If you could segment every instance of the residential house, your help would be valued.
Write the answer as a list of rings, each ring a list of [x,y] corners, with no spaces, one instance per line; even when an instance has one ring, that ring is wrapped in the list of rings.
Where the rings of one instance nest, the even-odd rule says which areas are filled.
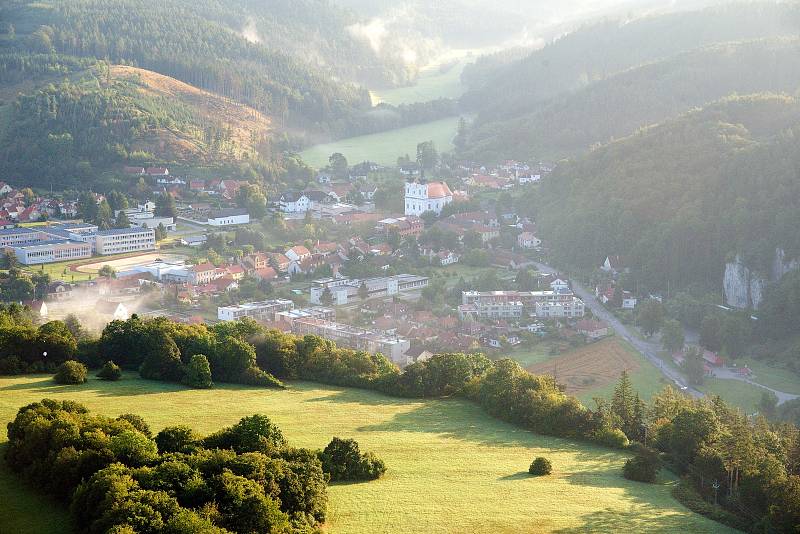
[[[130,314],[127,307],[121,302],[117,302],[101,299],[95,303],[95,312],[101,316],[109,320],[117,320],[124,321],[130,318]]]
[[[288,213],[303,213],[309,210],[311,206],[311,201],[303,192],[286,192],[281,195],[279,199],[279,208],[281,212]]]
[[[291,261],[298,262],[302,261],[311,257],[311,253],[306,247],[301,245],[296,246],[292,247],[285,252],[285,256]]]
[[[48,305],[42,300],[35,300],[31,301],[25,301],[23,304],[31,309],[34,316],[39,319],[46,319],[49,314]]]
[[[207,284],[217,277],[217,268],[209,262],[195,265],[190,269],[190,282],[194,285],[203,285]]]
[[[616,275],[626,271],[626,269],[623,265],[622,258],[618,255],[610,255],[612,256],[607,256],[601,267],[601,270]]]
[[[517,242],[519,247],[527,249],[532,249],[540,247],[543,242],[533,234],[529,232],[523,232],[517,236]]]
[[[607,323],[600,321],[586,319],[579,321],[576,325],[576,329],[579,333],[592,340],[600,339],[609,335],[609,328]]]

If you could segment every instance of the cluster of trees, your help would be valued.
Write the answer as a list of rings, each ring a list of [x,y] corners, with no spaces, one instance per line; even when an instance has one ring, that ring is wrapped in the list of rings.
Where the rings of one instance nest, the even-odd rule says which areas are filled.
[[[280,430],[264,415],[244,417],[239,423],[202,438],[187,427],[167,427],[153,437],[146,423],[139,416],[128,414],[114,419],[89,413],[82,405],[69,401],[45,400],[22,407],[8,429],[9,439],[6,461],[11,468],[43,491],[69,503],[73,523],[84,532],[161,532],[174,533],[197,532],[221,533],[228,532],[314,532],[325,519],[328,475],[324,470],[317,451],[290,447]]]
[[[92,350],[91,343],[83,337],[79,323],[72,318],[68,321],[51,321],[36,327],[29,308],[16,304],[0,305],[0,374],[19,374],[29,372],[54,372],[57,366],[68,360],[73,360],[81,354],[86,354]]]
[[[544,238],[560,244],[554,253],[558,261],[590,270],[597,267],[608,254],[621,254],[631,271],[632,280],[643,290],[678,290],[690,288],[714,292],[722,279],[726,262],[738,254],[747,266],[757,272],[769,272],[777,248],[782,248],[790,259],[800,255],[800,241],[795,230],[800,221],[794,201],[800,194],[796,173],[800,160],[800,152],[794,139],[800,122],[800,106],[795,98],[770,95],[731,98],[664,123],[559,166],[551,179],[542,185],[537,206],[537,223]],[[573,214],[567,221],[562,216],[564,209]]]
[[[88,357],[96,363],[112,360],[125,369],[137,369],[143,378],[178,382],[182,381],[194,387],[210,387],[212,382],[231,382],[282,388],[282,383],[272,375],[264,371],[257,365],[255,348],[247,341],[262,329],[254,322],[220,323],[209,328],[204,325],[182,325],[163,318],[142,319],[135,315],[125,321],[113,321],[108,324],[97,342],[97,353]]]

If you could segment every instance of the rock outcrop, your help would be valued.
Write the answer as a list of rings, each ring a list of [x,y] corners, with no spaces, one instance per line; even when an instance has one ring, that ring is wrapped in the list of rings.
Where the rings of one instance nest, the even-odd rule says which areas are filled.
[[[798,259],[787,260],[784,249],[776,249],[772,264],[771,274],[764,275],[746,266],[738,254],[734,261],[726,264],[723,282],[726,302],[730,306],[743,309],[747,308],[758,309],[762,301],[765,287],[768,283],[778,281],[787,273],[800,267]]]

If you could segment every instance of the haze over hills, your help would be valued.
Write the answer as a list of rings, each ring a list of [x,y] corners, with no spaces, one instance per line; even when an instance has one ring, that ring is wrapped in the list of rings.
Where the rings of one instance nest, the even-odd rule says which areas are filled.
[[[623,71],[581,88],[541,102],[524,115],[498,119],[488,111],[485,120],[470,133],[468,147],[463,154],[467,158],[483,161],[503,155],[523,160],[534,158],[556,160],[586,151],[593,145],[629,135],[641,127],[656,123],[729,95],[766,91],[794,93],[800,86],[800,41],[793,39],[777,39],[711,45]]]
[[[557,119],[556,109],[581,102],[579,92],[572,101],[565,96],[583,90],[583,98],[602,98],[603,88],[592,85],[608,79],[607,91],[612,91],[614,82],[621,84],[618,90],[624,91],[627,83],[635,84],[636,72],[625,73],[630,69],[658,61],[665,61],[678,54],[716,44],[767,38],[795,36],[800,26],[800,8],[795,4],[747,4],[734,4],[701,10],[646,17],[624,24],[617,21],[610,21],[584,27],[559,39],[521,60],[502,63],[502,57],[492,69],[490,59],[482,65],[483,74],[467,71],[464,76],[474,87],[461,99],[466,108],[477,111],[475,144],[480,145],[485,139],[505,130],[515,131],[516,138],[512,146],[519,151],[521,145],[530,144],[534,148],[540,148],[537,130],[548,126],[537,122],[537,113],[545,113],[544,121]],[[691,69],[691,63],[680,66],[681,61],[697,61],[702,56],[675,56],[672,65],[663,62],[661,76],[673,69],[676,79],[662,79],[667,85],[659,89],[668,93],[677,82],[674,98],[682,98],[680,85],[689,81],[678,77],[680,68]],[[650,66],[651,71],[638,71],[639,76],[658,75],[656,67]],[[646,100],[649,95],[645,86],[635,100]],[[743,68],[739,77],[748,78],[752,74]],[[608,139],[602,136],[579,148],[587,148],[589,143]],[[689,97],[690,105],[703,104]],[[527,124],[520,124],[522,115],[527,117]],[[560,154],[557,150],[547,156]]]

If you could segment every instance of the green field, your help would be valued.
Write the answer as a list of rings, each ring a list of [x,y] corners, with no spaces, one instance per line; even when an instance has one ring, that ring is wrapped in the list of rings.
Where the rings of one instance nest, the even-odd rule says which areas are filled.
[[[690,512],[675,501],[670,492],[676,480],[668,476],[653,485],[627,481],[620,476],[624,453],[555,438],[539,436],[487,417],[479,407],[463,400],[402,400],[364,391],[298,383],[283,392],[229,385],[211,390],[187,390],[179,386],[128,378],[113,384],[92,379],[82,386],[57,386],[46,376],[0,378],[0,424],[12,419],[18,407],[45,397],[77,400],[95,411],[112,416],[127,412],[142,414],[154,430],[173,424],[188,424],[206,434],[251,413],[266,413],[281,427],[291,445],[321,448],[334,436],[356,438],[364,449],[376,452],[389,465],[387,475],[379,481],[357,484],[338,484],[330,487],[328,531],[333,533],[532,532],[731,532],[723,526]],[[64,533],[64,510],[34,495],[9,473],[0,469],[1,531],[19,534]],[[534,456],[547,455],[555,466],[553,475],[540,478],[528,477],[526,470]]]
[[[788,370],[770,366],[760,361],[750,358],[742,358],[734,362],[740,367],[747,365],[753,370],[753,374],[752,378],[754,381],[780,391],[788,393],[800,395],[800,376]]]
[[[461,82],[461,75],[465,66],[471,61],[465,58],[443,68],[439,65],[434,65],[422,70],[416,83],[412,86],[370,92],[373,105],[385,103],[397,106],[398,105],[429,101],[441,98],[458,98],[463,95],[465,89]]]
[[[68,282],[79,282],[97,278],[97,274],[93,274],[76,271],[72,271],[68,266],[91,259],[86,260],[75,260],[30,266],[23,267],[24,270],[32,273],[37,272],[43,272],[48,273],[53,280],[62,280]]]
[[[751,414],[758,411],[756,407],[762,396],[767,390],[738,380],[730,380],[715,378],[706,378],[703,385],[696,388],[710,396],[717,395],[730,404],[741,409],[747,414]]]
[[[344,154],[350,163],[356,163],[364,161],[371,161],[384,165],[395,165],[398,157],[407,154],[415,159],[417,143],[433,140],[439,152],[452,150],[453,146],[452,141],[456,134],[459,117],[451,117],[445,119],[392,130],[375,134],[353,137],[325,144],[316,145],[300,153],[304,161],[310,165],[317,168],[323,167],[328,164],[328,159],[331,154],[338,152]]]

